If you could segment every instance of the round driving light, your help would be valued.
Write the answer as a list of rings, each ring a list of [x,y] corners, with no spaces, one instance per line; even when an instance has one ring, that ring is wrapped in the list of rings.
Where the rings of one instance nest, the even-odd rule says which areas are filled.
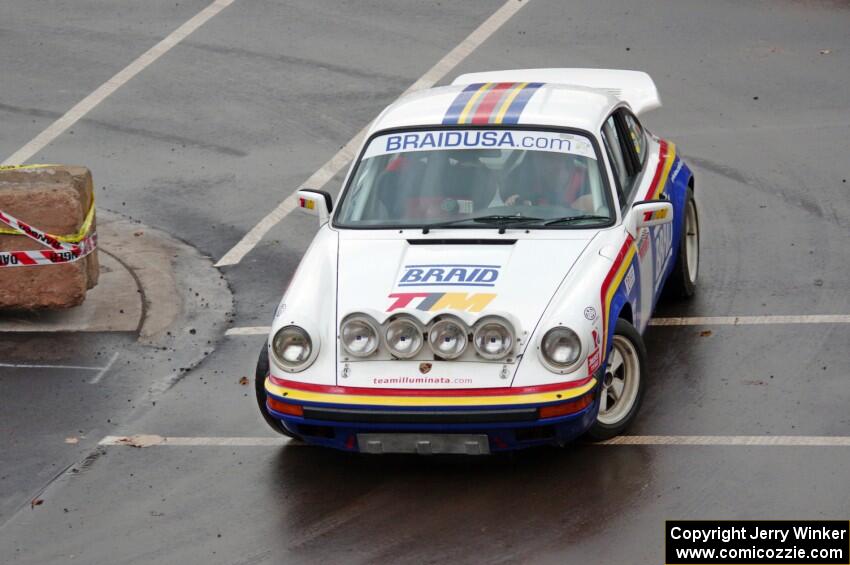
[[[473,344],[477,353],[484,358],[494,360],[503,358],[509,354],[513,347],[514,343],[514,334],[509,324],[504,319],[493,317],[486,317],[479,321],[476,325],[473,332]]]
[[[272,341],[272,350],[277,361],[283,368],[293,370],[300,368],[310,359],[313,347],[310,337],[305,330],[297,326],[291,325],[282,328],[276,332]]]
[[[557,327],[548,331],[543,337],[541,349],[546,360],[555,367],[561,369],[574,365],[579,359],[581,352],[581,342],[577,334],[571,329],[564,327]]]
[[[467,329],[460,320],[450,317],[444,317],[431,326],[428,333],[429,345],[436,356],[446,359],[454,359],[460,356],[465,350],[467,343]]]
[[[347,353],[355,357],[364,358],[373,354],[377,349],[379,342],[379,336],[375,322],[365,315],[354,315],[346,318],[343,322],[341,328],[341,339],[343,347]]]
[[[421,349],[424,342],[422,329],[416,320],[410,317],[400,316],[390,321],[386,327],[385,336],[386,344],[392,355],[399,358],[408,359],[417,355]]]

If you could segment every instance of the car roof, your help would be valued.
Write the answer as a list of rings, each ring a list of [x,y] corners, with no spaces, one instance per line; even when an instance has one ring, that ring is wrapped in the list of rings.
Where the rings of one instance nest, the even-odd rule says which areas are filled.
[[[602,122],[621,101],[611,94],[602,90],[570,85],[539,83],[517,83],[536,85],[520,112],[514,114],[515,120],[507,121],[503,120],[502,124],[536,125],[573,128],[594,132],[598,130]],[[464,120],[452,119],[452,109],[464,106],[464,97],[471,91],[483,88],[484,84],[453,85],[429,89],[405,95],[383,111],[370,127],[370,134],[381,130],[432,125],[437,126],[449,124],[458,125],[470,123],[471,113]],[[499,123],[491,118],[490,122],[493,127],[499,127]],[[477,99],[482,102],[487,93],[481,93]],[[498,102],[492,113],[498,112]]]

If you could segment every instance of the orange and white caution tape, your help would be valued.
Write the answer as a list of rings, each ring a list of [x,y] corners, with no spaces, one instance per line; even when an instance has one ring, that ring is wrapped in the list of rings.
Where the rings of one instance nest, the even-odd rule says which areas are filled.
[[[37,229],[7,213],[0,209],[0,224],[4,224],[12,229],[0,229],[0,234],[22,235],[34,240],[49,248],[48,250],[4,251],[0,251],[0,268],[24,266],[45,265],[74,262],[90,254],[97,247],[97,234],[91,230],[93,222],[95,208],[93,199],[81,228],[75,234],[60,236],[52,235]],[[59,165],[41,164],[0,166],[0,170],[31,169],[54,167]]]
[[[85,257],[95,249],[97,244],[97,236],[95,232],[88,233],[78,241],[73,243],[65,242],[54,236],[37,229],[5,212],[0,209],[0,223],[4,224],[21,234],[40,243],[49,249],[45,250],[11,251],[0,251],[0,268],[9,267],[44,265],[73,262]]]

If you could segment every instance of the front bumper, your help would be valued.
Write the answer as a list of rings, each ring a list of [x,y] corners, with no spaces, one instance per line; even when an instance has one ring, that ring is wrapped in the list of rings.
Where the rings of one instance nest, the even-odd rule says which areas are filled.
[[[503,451],[547,444],[565,444],[584,434],[594,423],[598,409],[597,391],[599,379],[594,376],[575,383],[526,388],[515,394],[514,389],[472,391],[370,390],[306,385],[271,377],[266,378],[267,408],[271,416],[280,420],[287,429],[310,443],[348,451],[360,451],[358,436],[377,433],[486,434],[490,452]]]

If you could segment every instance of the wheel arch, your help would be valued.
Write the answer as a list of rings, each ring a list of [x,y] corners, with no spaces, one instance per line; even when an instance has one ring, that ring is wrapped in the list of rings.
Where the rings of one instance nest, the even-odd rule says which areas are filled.
[[[613,339],[616,329],[616,323],[618,319],[623,319],[633,326],[635,325],[634,315],[635,313],[634,306],[625,291],[624,286],[621,286],[617,291],[611,303],[609,319],[606,335],[606,345],[604,353],[605,359],[610,354],[613,344]]]

